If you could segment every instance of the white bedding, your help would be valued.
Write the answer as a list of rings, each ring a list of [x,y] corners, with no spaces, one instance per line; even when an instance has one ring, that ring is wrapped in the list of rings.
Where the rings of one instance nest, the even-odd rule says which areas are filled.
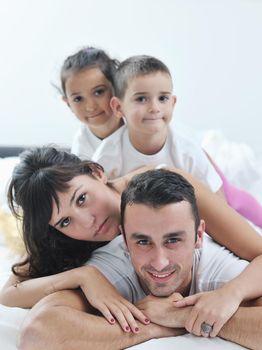
[[[237,144],[227,141],[221,133],[210,131],[204,134],[203,142],[203,146],[210,154],[224,172],[227,177],[236,185],[251,192],[261,203],[262,201],[262,159],[261,155],[255,155],[253,151],[247,145]],[[171,338],[155,339],[133,347],[132,349],[141,350],[148,349],[152,350],[157,349],[182,349],[207,350],[224,349],[245,349],[240,346],[219,338],[211,339],[200,338],[187,334],[187,335]],[[19,328],[29,310],[14,308],[8,308],[0,305],[0,348],[6,350],[15,350]],[[14,258],[4,243],[2,236],[0,234],[0,288],[7,278],[10,270],[10,266]],[[6,167],[3,160],[0,159],[0,206],[3,205],[3,185],[8,178],[7,170],[10,176],[12,165],[16,163],[17,159],[9,159]]]

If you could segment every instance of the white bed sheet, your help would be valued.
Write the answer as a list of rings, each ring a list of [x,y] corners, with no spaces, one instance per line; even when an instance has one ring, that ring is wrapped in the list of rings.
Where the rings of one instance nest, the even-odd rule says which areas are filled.
[[[222,133],[215,131],[210,131],[204,134],[203,145],[224,172],[227,177],[236,185],[251,192],[261,203],[262,201],[262,151],[260,155],[255,155],[251,148],[246,145],[229,142]],[[199,338],[188,334],[183,336],[168,338],[156,339],[134,346],[129,349],[142,350],[149,350],[160,349],[171,350],[175,349],[204,350],[227,349],[231,350],[244,348],[236,344],[218,338],[212,339]],[[19,329],[29,310],[14,308],[8,308],[0,305],[0,349],[7,350],[17,350],[16,345]],[[10,272],[10,267],[14,257],[6,247],[0,234],[0,289]],[[0,159],[1,177],[4,169],[10,171],[13,164],[17,163],[17,159],[9,159],[7,168]],[[0,205],[2,205],[3,193],[3,179],[0,177]],[[8,174],[4,173],[4,180],[8,179]]]

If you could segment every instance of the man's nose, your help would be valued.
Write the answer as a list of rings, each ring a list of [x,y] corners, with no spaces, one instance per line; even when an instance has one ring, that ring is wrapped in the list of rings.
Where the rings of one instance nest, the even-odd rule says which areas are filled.
[[[156,271],[160,272],[166,268],[169,264],[169,260],[166,252],[165,249],[161,248],[154,250],[153,256],[151,260],[151,265]]]

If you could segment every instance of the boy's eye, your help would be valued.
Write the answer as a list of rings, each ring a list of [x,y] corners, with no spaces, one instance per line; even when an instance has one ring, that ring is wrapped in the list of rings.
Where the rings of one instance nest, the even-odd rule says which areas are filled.
[[[86,194],[81,194],[78,198],[77,200],[77,204],[80,206],[85,202],[86,198]]]
[[[165,95],[163,95],[159,97],[159,101],[161,102],[165,102],[165,101],[169,100],[169,96]]]
[[[69,226],[71,221],[70,217],[66,217],[68,218],[63,219],[60,224],[61,227],[64,228]]]
[[[146,97],[144,96],[138,96],[136,99],[137,102],[141,102],[142,103],[146,101]]]
[[[78,102],[82,101],[82,97],[81,96],[77,96],[75,97],[74,97],[73,101],[77,103],[80,103]]]

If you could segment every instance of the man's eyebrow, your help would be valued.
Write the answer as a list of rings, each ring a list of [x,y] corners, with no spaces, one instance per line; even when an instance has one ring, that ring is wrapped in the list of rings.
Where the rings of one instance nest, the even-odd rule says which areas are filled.
[[[186,232],[182,230],[183,231],[178,231],[165,234],[163,237],[163,238],[167,239],[165,238],[170,238],[183,236],[187,233]]]
[[[136,232],[135,232],[131,234],[131,239],[135,240],[139,239],[143,240],[141,239],[150,239],[150,236],[147,235],[142,233]]]

